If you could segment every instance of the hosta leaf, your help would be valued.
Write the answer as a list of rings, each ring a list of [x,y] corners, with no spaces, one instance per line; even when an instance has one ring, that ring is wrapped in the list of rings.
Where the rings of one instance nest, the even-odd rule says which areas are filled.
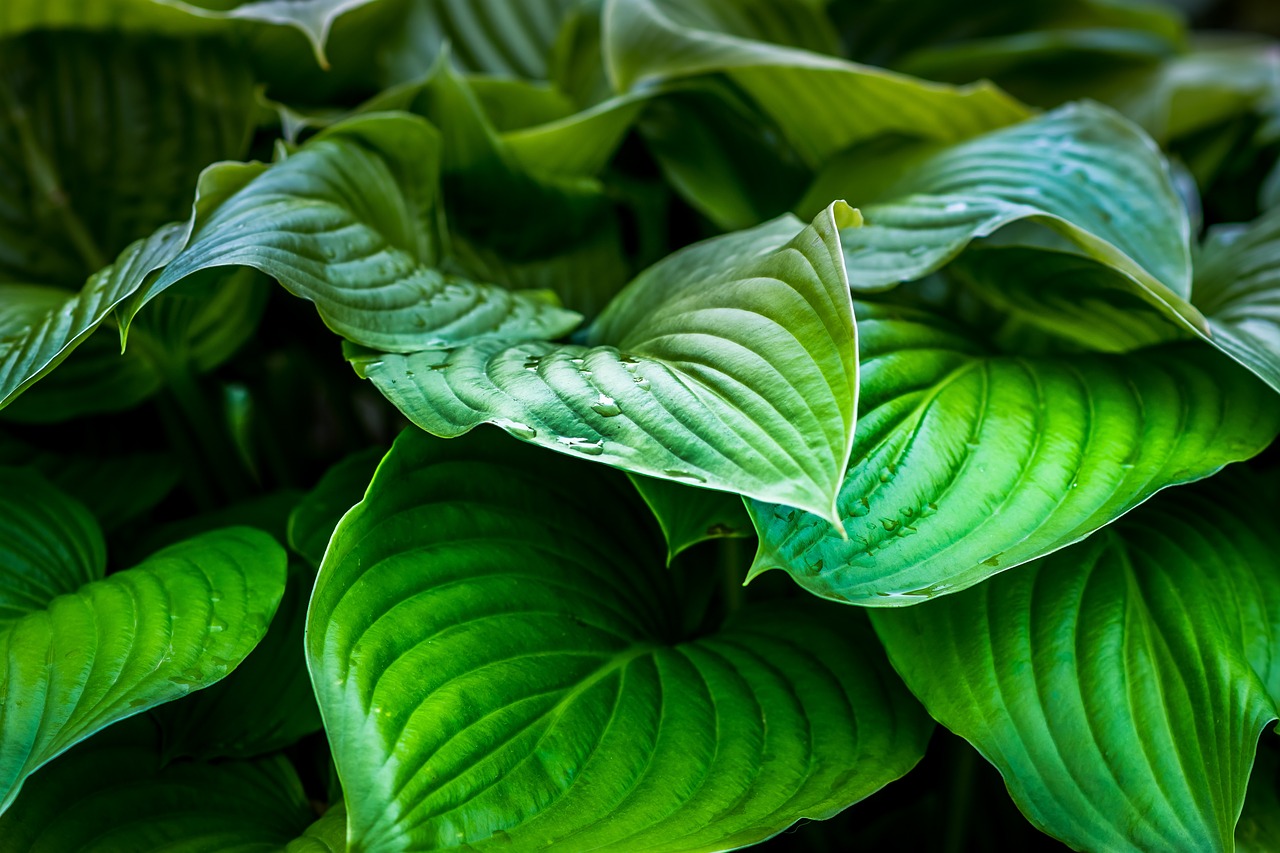
[[[1250,374],[1199,342],[1172,344],[1121,355],[1082,354],[1031,356],[990,352],[942,316],[886,304],[858,303],[861,393],[852,460],[838,500],[847,538],[840,538],[823,518],[756,501],[748,504],[762,540],[752,573],[784,567],[803,587],[819,595],[871,605],[902,605],[963,588],[1083,538],[1166,487],[1206,477],[1231,462],[1249,458],[1264,449],[1280,430],[1280,401]]]
[[[604,17],[605,59],[614,85],[620,91],[663,85],[702,75],[721,74],[740,87],[769,118],[811,169],[821,166],[832,155],[857,142],[891,132],[942,141],[956,141],[1027,117],[1026,109],[987,82],[959,88],[927,82],[803,49],[759,40],[764,31],[789,33],[811,25],[816,12],[809,3],[755,5],[782,22],[756,28],[742,21],[730,4],[704,0],[679,4],[668,0],[608,0]]]
[[[1229,851],[1260,733],[1277,715],[1275,702],[1280,696],[1280,590],[1275,569],[1280,542],[1253,480],[1226,475],[1200,487],[1174,490],[1085,541],[963,593],[907,610],[874,612],[873,620],[894,664],[936,719],[971,741],[1001,772],[1018,806],[1039,827],[1081,850]]]
[[[1197,258],[1193,298],[1196,305],[1208,318],[1213,343],[1258,375],[1274,389],[1280,392],[1280,208],[1245,226],[1218,226],[1210,231]]]
[[[19,557],[7,561],[0,596],[7,609],[0,630],[0,697],[0,810],[10,806],[25,777],[55,756],[106,725],[211,684],[233,669],[261,638],[284,589],[284,552],[264,533],[244,528],[229,528],[180,543],[151,556],[137,567],[106,576],[100,536],[83,507],[49,487],[34,486],[31,473],[4,474],[1,495],[26,507],[3,515],[4,541],[14,543]]]
[[[315,574],[299,565],[292,565],[283,597],[264,637],[236,670],[213,686],[176,701],[167,703],[152,711],[162,730],[162,752],[168,760],[175,757],[216,758],[248,758],[288,747],[322,727],[302,653],[306,610]]]
[[[59,32],[33,34],[8,42],[0,54],[0,281],[39,283],[77,287],[133,242],[168,222],[186,217],[201,169],[214,161],[244,156],[254,120],[253,83],[243,60],[218,41],[144,38],[108,33]]]
[[[325,55],[325,43],[335,20],[344,13],[374,1],[370,0],[152,0],[157,3],[173,7],[197,16],[216,19],[243,20],[289,26],[298,30],[308,39],[320,64],[327,67]]]
[[[294,768],[281,756],[252,761],[232,761],[215,764],[180,762],[164,766],[150,731],[139,729],[116,734],[114,730],[77,747],[33,776],[13,808],[0,817],[0,834],[10,851],[97,853],[327,853],[344,850],[341,811],[316,821]]]
[[[53,290],[22,285],[0,285],[0,407],[5,406],[34,382],[52,370],[99,327],[112,311],[142,286],[145,278],[176,255],[186,237],[186,229],[177,225],[163,227],[154,234],[127,247],[115,263],[89,278],[78,294],[68,294],[55,304]]]
[[[973,240],[1025,219],[1050,229],[1075,250],[1115,267],[1157,297],[1174,304],[1190,295],[1190,233],[1188,217],[1176,193],[1166,163],[1150,140],[1136,127],[1105,107],[1073,103],[1042,116],[950,146],[900,146],[889,156],[859,148],[835,160],[809,192],[811,206],[825,205],[824,198],[849,197],[865,205],[866,228],[849,234],[844,243],[851,284],[857,290],[877,289],[922,277],[946,264]]]
[[[141,515],[161,501],[178,482],[178,471],[173,458],[163,453],[138,453],[113,455],[63,454],[45,451],[0,433],[0,465],[30,468],[42,474],[50,483],[88,508],[101,526],[108,532]]]
[[[575,326],[579,316],[556,307],[537,295],[520,294],[442,274],[436,267],[441,243],[436,181],[440,139],[423,120],[408,115],[376,114],[350,120],[318,134],[299,150],[271,167],[224,167],[220,174],[202,181],[193,234],[186,248],[126,310],[126,319],[146,300],[198,271],[221,266],[249,266],[275,278],[291,293],[314,302],[323,320],[335,332],[355,342],[394,351],[410,351],[484,337],[556,337]]]
[[[740,497],[734,494],[694,488],[667,480],[631,474],[630,478],[637,491],[652,512],[661,529],[668,548],[668,563],[685,550],[703,541],[720,538],[743,538],[753,535],[753,526]]]
[[[323,563],[308,618],[308,660],[347,799],[350,846],[370,853],[431,849],[727,849],[765,839],[801,817],[827,817],[906,771],[921,754],[929,726],[885,670],[859,617],[807,600],[742,609],[718,630],[691,640],[680,635],[683,601],[656,537],[626,480],[602,468],[539,453],[496,435],[440,442],[408,429],[381,465],[364,500],[341,521]]]
[[[492,340],[404,356],[354,351],[350,357],[359,373],[369,379],[415,424],[436,435],[455,437],[483,423],[495,423],[517,437],[563,452],[589,456],[632,472],[668,478],[784,503],[832,517],[832,500],[848,455],[857,390],[853,318],[836,229],[856,223],[858,215],[840,201],[805,228],[791,217],[684,249],[645,271],[618,296],[590,329],[584,345]]]
[[[315,568],[319,567],[333,531],[341,517],[361,499],[384,453],[381,448],[370,448],[348,457],[329,469],[314,488],[296,506],[289,517],[287,535],[289,546]]]

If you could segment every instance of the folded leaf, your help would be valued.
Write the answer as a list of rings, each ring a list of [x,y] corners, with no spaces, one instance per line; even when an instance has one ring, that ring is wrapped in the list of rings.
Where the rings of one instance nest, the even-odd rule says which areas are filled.
[[[1209,476],[1230,462],[1247,459],[1266,448],[1280,430],[1280,402],[1258,380],[1207,346],[1195,342],[1166,345],[1123,355],[1070,354],[1035,357],[986,351],[970,334],[941,316],[887,304],[858,303],[861,393],[852,460],[837,502],[847,538],[841,538],[821,517],[753,500],[748,504],[761,539],[752,574],[783,567],[804,587],[817,595],[869,605],[898,606],[966,587],[1079,540],[1138,505],[1160,489]]]
[[[1214,344],[1254,372],[1276,390],[1280,392],[1280,209],[1276,209],[1247,225],[1218,226],[1210,231],[1196,260],[1193,302],[1206,315]]]
[[[115,729],[68,752],[33,777],[12,809],[0,817],[0,835],[12,850],[90,853],[212,853],[327,853],[345,850],[342,814],[338,808],[316,822],[296,772],[285,757],[216,763],[180,762],[164,766],[151,734],[142,728],[116,734]]]
[[[668,480],[631,474],[630,480],[657,520],[667,544],[667,556],[668,564],[683,551],[701,542],[721,538],[745,538],[753,535],[753,528],[740,496],[734,494],[694,488]]]
[[[551,449],[591,457],[622,469],[802,507],[830,519],[834,494],[847,459],[857,392],[853,317],[836,229],[856,223],[857,214],[841,202],[827,209],[808,228],[789,217],[746,231],[706,241],[677,253],[645,271],[614,300],[589,331],[585,345],[489,339],[454,348],[402,355],[351,352],[353,365],[414,423],[433,434],[452,438],[486,422],[499,425],[515,436]]]
[[[410,115],[378,114],[350,120],[320,133],[300,149],[269,168],[226,167],[202,180],[191,239],[185,249],[125,310],[125,323],[149,298],[198,271],[219,266],[250,266],[277,279],[291,293],[314,302],[324,322],[337,333],[360,344],[404,352],[484,337],[557,337],[577,325],[578,315],[555,307],[538,295],[521,294],[445,275],[437,269],[441,240],[436,180],[440,152],[438,136],[428,124]]]
[[[245,528],[231,528],[188,540],[155,554],[136,567],[104,577],[105,562],[100,535],[82,506],[27,472],[0,472],[0,499],[9,504],[0,521],[17,558],[6,560],[0,586],[4,620],[0,622],[0,721],[0,812],[9,807],[26,777],[57,754],[109,724],[216,682],[234,668],[261,639],[284,590],[284,554],[266,534]]]
[[[827,817],[906,771],[920,755],[930,727],[883,667],[873,640],[850,612],[807,602],[777,602],[740,611],[717,631],[690,640],[680,635],[683,602],[657,536],[625,479],[602,468],[561,459],[494,435],[440,442],[408,429],[381,465],[364,500],[342,519],[324,559],[308,618],[307,655],[347,802],[350,846],[370,853],[432,849],[727,849],[764,840],[801,817]]]
[[[1260,733],[1277,717],[1276,702],[1280,697],[1280,591],[1276,572],[1280,541],[1268,512],[1257,504],[1257,482],[1225,475],[1203,486],[1174,490],[1085,541],[966,592],[907,610],[874,612],[873,621],[896,667],[936,719],[971,741],[1001,771],[1016,802],[1033,823],[1079,850],[1229,851]]]
[[[957,256],[973,240],[1025,219],[1049,229],[1075,251],[1115,267],[1156,298],[1175,304],[1190,296],[1190,232],[1188,216],[1174,188],[1167,164],[1151,141],[1138,128],[1105,107],[1084,103],[1069,105],[1036,118],[947,147],[933,145],[897,146],[891,154],[858,148],[835,160],[815,183],[804,207],[825,205],[830,198],[847,197],[863,203],[866,225],[843,240],[851,285],[857,290],[874,290],[923,277]]]
[[[812,169],[821,166],[829,157],[854,143],[891,132],[944,141],[956,141],[1027,117],[1025,107],[986,82],[959,88],[923,81],[868,66],[859,65],[809,50],[758,40],[766,32],[790,32],[815,25],[810,4],[760,6],[763,14],[782,16],[787,26],[738,24],[731,30],[718,30],[733,19],[732,5],[708,0],[677,3],[666,0],[607,0],[604,26],[606,66],[618,91],[654,86],[699,75],[722,74],[747,93]]]

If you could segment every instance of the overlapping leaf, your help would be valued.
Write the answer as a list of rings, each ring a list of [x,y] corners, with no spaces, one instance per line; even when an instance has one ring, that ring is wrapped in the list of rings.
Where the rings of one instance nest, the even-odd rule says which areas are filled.
[[[820,517],[754,500],[749,505],[762,541],[753,572],[785,567],[803,587],[819,595],[871,605],[901,605],[965,587],[1085,537],[1166,487],[1206,477],[1230,462],[1246,459],[1266,448],[1280,430],[1280,400],[1249,373],[1200,342],[1172,344],[1121,355],[1083,354],[1028,356],[991,352],[943,316],[892,305],[858,302],[861,394],[852,460],[837,501],[847,537],[842,538]]]
[[[1202,323],[1197,313],[1183,304],[1190,293],[1190,229],[1187,215],[1173,187],[1166,162],[1139,129],[1106,108],[1086,103],[1068,105],[1046,115],[948,147],[926,145],[900,146],[892,153],[857,148],[834,161],[809,192],[813,204],[826,196],[858,199],[865,207],[866,226],[844,240],[851,285],[857,290],[873,290],[921,277],[945,265],[973,240],[1025,219],[1048,228],[1075,251],[1109,264],[1131,278],[1146,299],[1166,302],[1174,315],[1185,315],[1187,324]]]
[[[691,640],[680,635],[683,602],[656,535],[625,479],[602,468],[543,454],[496,435],[441,442],[409,429],[397,441],[360,504],[343,518],[325,557],[308,618],[307,646],[312,675],[347,798],[350,845],[370,853],[431,849],[725,849],[763,840],[803,816],[826,817],[904,772],[919,756],[929,727],[884,669],[860,619],[840,608],[778,603],[743,610],[716,632]]]
[[[632,472],[673,479],[806,508],[828,518],[848,453],[857,394],[853,318],[836,229],[856,223],[856,212],[837,202],[806,228],[790,217],[685,249],[647,270],[619,295],[591,328],[583,345],[489,339],[454,348],[400,355],[353,351],[352,361],[413,423],[438,436],[457,436],[483,423],[495,423],[518,437],[557,451],[592,457]]]
[[[316,822],[295,770],[284,757],[210,764],[190,762],[163,765],[152,733],[140,726],[119,732],[113,730],[72,750],[35,775],[11,810],[0,817],[0,835],[10,850],[91,853],[211,853],[334,853],[345,850],[344,827],[340,808]]]
[[[275,278],[290,292],[314,302],[323,320],[337,333],[360,344],[404,352],[490,337],[556,337],[576,326],[578,315],[555,306],[537,294],[522,294],[445,275],[437,267],[441,241],[436,181],[440,139],[423,120],[403,114],[377,114],[351,120],[319,134],[296,152],[272,166],[226,166],[204,176],[189,245],[127,306],[126,317],[164,289],[201,270],[224,266],[250,266]]]
[[[105,565],[101,536],[85,509],[29,472],[2,473],[6,548],[14,549],[0,582],[5,610],[0,632],[0,706],[6,710],[0,721],[0,810],[10,806],[25,778],[47,761],[104,726],[213,683],[233,669],[262,637],[284,587],[284,552],[265,534],[245,528],[224,529],[171,546],[131,569],[103,577]]]
[[[872,615],[896,668],[937,719],[971,741],[1002,772],[1014,798],[1033,823],[1079,850],[1230,850],[1259,736],[1276,716],[1280,689],[1280,590],[1275,569],[1280,543],[1268,512],[1253,499],[1260,489],[1255,480],[1225,476],[1204,486],[1170,492],[1088,540],[960,594],[915,608]]]
[[[698,543],[718,538],[744,538],[754,534],[751,521],[738,495],[704,489],[697,489],[668,480],[631,474],[629,478],[657,521],[667,543],[668,563],[682,552]]]

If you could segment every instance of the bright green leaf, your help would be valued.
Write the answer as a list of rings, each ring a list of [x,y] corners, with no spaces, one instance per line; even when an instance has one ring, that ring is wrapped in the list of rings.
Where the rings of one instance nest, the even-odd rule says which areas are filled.
[[[359,374],[370,379],[413,423],[434,434],[452,438],[486,422],[496,424],[517,437],[557,451],[587,456],[630,471],[771,500],[833,517],[832,501],[848,456],[857,396],[856,341],[837,228],[857,223],[857,212],[838,202],[805,228],[790,216],[748,231],[709,240],[675,254],[644,272],[618,296],[590,329],[584,345],[490,339],[455,348],[403,355],[355,352],[350,356]]]
[[[365,498],[340,523],[323,563],[308,618],[308,660],[347,799],[350,849],[374,853],[430,849],[726,849],[763,840],[802,817],[827,817],[905,772],[919,758],[930,727],[882,667],[877,648],[855,613],[811,602],[778,602],[741,611],[717,631],[690,640],[680,635],[682,601],[656,535],[625,479],[603,469],[539,453],[496,435],[440,442],[408,429],[381,465]]]
[[[1117,851],[1229,851],[1260,733],[1277,715],[1275,702],[1280,696],[1280,590],[1275,569],[1280,542],[1268,508],[1258,505],[1254,480],[1226,475],[1202,487],[1174,490],[1085,541],[963,593],[906,610],[874,612],[873,620],[896,668],[938,721],[970,740],[1001,771],[1016,802],[1033,823],[1077,849]]]
[[[11,805],[25,777],[49,760],[102,727],[215,682],[235,667],[261,639],[283,592],[284,553],[266,534],[243,528],[230,528],[180,543],[151,556],[137,567],[103,577],[105,564],[100,535],[84,508],[26,472],[4,473],[1,494],[15,506],[3,515],[4,539],[19,555],[6,561],[0,597],[6,608],[0,627],[0,705],[6,709],[0,727],[0,811]]]
[[[1267,447],[1280,429],[1280,402],[1255,377],[1200,342],[1178,343],[1120,355],[1085,354],[1029,356],[991,352],[943,316],[889,304],[858,303],[861,393],[852,460],[837,502],[847,538],[841,538],[822,517],[756,501],[749,504],[761,541],[752,573],[782,567],[813,594],[870,605],[898,606],[966,587],[1076,541],[1132,509],[1160,489],[1209,476],[1228,463],[1251,457]]]

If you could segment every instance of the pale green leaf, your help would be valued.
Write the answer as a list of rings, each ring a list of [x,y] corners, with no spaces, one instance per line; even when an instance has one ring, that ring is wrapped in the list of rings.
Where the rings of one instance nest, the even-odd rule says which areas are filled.
[[[837,228],[857,222],[856,212],[837,202],[806,228],[790,216],[751,230],[709,240],[672,255],[644,272],[619,295],[591,328],[583,345],[493,339],[412,355],[351,352],[351,360],[411,421],[432,434],[451,437],[490,422],[525,440],[553,450],[590,457],[634,473],[663,477],[805,508],[828,518],[849,450],[857,394],[856,341]]]
[[[1056,236],[1071,249],[1115,267],[1148,292],[1144,298],[1165,301],[1192,326],[1203,326],[1203,318],[1183,304],[1191,292],[1190,225],[1164,160],[1150,139],[1125,119],[1104,107],[1086,103],[1069,105],[1030,120],[953,145],[898,145],[891,153],[857,148],[836,159],[815,183],[803,208],[826,204],[823,198],[848,197],[863,205],[866,226],[844,238],[848,274],[854,290],[874,290],[921,278],[956,257],[972,241],[1024,220],[1039,225],[1045,238]]]
[[[329,33],[336,19],[345,13],[376,0],[151,0],[158,4],[175,8],[196,16],[219,20],[245,20],[293,27],[302,33],[311,45],[317,60],[322,67],[329,66],[324,49]]]
[[[1201,342],[1176,343],[1120,355],[1080,354],[1032,356],[992,351],[942,315],[892,305],[858,302],[861,394],[852,460],[838,499],[844,539],[822,517],[756,501],[748,504],[762,541],[752,573],[781,567],[814,594],[869,605],[899,606],[961,589],[1081,539],[1130,510],[1164,487],[1208,477],[1228,463],[1249,458],[1266,448],[1280,430],[1280,400],[1252,375]]]
[[[320,572],[308,619],[308,652],[312,675],[347,800],[350,848],[370,853],[432,849],[722,850],[762,841],[802,817],[826,818],[905,772],[920,756],[930,726],[885,668],[862,619],[846,610],[809,601],[777,602],[741,610],[718,629],[693,639],[681,635],[683,601],[675,575],[665,568],[661,543],[626,479],[602,468],[541,453],[494,434],[442,442],[408,429],[381,465],[365,498],[340,522]]]
[[[1226,475],[1203,486],[1170,491],[1090,539],[960,594],[905,610],[875,612],[872,618],[894,664],[936,719],[972,742],[1001,771],[1016,802],[1033,823],[1077,849],[1117,851],[1229,851],[1260,733],[1276,718],[1280,686],[1280,591],[1276,571],[1280,540],[1254,479]]]
[[[488,337],[557,337],[577,325],[578,315],[555,306],[538,294],[523,294],[446,275],[437,268],[441,247],[437,179],[440,145],[436,132],[423,120],[403,114],[376,114],[353,119],[320,133],[295,152],[270,167],[223,166],[202,178],[192,235],[186,247],[126,309],[126,319],[149,299],[194,273],[214,267],[247,265],[277,279],[291,293],[314,302],[324,322],[339,335],[361,344],[403,353]]]

